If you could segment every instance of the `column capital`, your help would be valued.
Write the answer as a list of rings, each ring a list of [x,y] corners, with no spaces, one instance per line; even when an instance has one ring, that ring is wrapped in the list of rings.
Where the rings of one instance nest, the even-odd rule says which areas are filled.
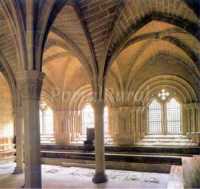
[[[103,99],[94,99],[91,104],[92,104],[93,107],[99,106],[97,107],[102,106],[104,107],[105,103]]]
[[[119,105],[115,106],[110,107],[114,110],[122,112],[132,111],[136,111],[137,109],[137,111],[141,110],[141,111],[145,110],[146,107],[142,105]]]
[[[18,72],[17,75],[17,80],[19,84],[19,90],[21,95],[23,99],[29,99],[38,100],[40,99],[40,95],[42,86],[42,82],[44,77],[44,73],[34,70],[31,70],[29,71]]]
[[[183,104],[183,108],[188,109],[200,109],[200,103],[198,102],[192,102],[194,103],[189,103]]]
[[[19,114],[22,113],[22,106],[20,105],[21,106],[18,105],[16,106],[14,106],[13,109],[12,114],[14,117]]]

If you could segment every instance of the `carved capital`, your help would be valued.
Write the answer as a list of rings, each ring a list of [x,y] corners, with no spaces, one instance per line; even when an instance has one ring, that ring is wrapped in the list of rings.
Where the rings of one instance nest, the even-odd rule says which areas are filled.
[[[13,116],[14,118],[20,116],[21,116],[21,115],[23,111],[21,104],[20,106],[18,105],[16,106],[14,106],[13,110],[12,114],[13,112]]]
[[[104,108],[104,105],[105,103],[103,99],[94,99],[92,103],[93,108],[102,107]]]
[[[199,102],[196,102],[192,103],[184,104],[183,107],[184,108],[187,110],[194,110],[195,109],[200,110],[200,103]]]
[[[44,74],[41,72],[30,70],[32,71],[27,71],[21,72],[17,74],[17,80],[19,83],[19,89],[22,99],[26,99],[39,100],[40,98],[41,91],[43,78],[44,78]]]

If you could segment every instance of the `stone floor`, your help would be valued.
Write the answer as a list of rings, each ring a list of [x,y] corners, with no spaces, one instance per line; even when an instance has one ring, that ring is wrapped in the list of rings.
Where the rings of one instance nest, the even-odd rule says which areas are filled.
[[[107,173],[109,181],[107,183],[103,184],[96,185],[91,182],[94,173],[93,169],[80,168],[74,167],[65,167],[46,165],[42,165],[43,184],[43,188],[47,188],[60,189],[64,188],[69,189],[95,189],[93,188],[102,189],[151,189],[149,188],[156,189],[163,189],[167,188],[167,184],[169,180],[169,174],[148,173],[140,172],[127,171],[113,170],[107,170],[106,174]],[[0,188],[20,188],[23,184],[23,174],[17,175],[13,175],[11,174],[13,170],[15,165],[13,163],[11,164],[0,165]]]

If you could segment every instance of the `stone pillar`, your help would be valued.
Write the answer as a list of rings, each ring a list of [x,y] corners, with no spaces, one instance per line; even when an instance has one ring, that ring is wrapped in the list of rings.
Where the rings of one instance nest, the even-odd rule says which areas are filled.
[[[22,98],[23,107],[24,121],[24,140],[25,160],[25,188],[40,188],[42,187],[41,176],[41,172],[40,149],[40,143],[39,110],[39,104],[43,75],[42,73],[34,70],[30,70],[32,71],[24,71],[23,73],[19,73],[18,78],[19,85],[20,87],[20,91]]]
[[[95,174],[93,178],[93,182],[96,183],[103,183],[107,181],[107,178],[105,172],[105,166],[104,147],[104,101],[102,100],[97,99],[93,104],[95,115],[95,153],[96,167]]]
[[[136,106],[130,105],[129,106],[125,105],[123,106],[121,105],[119,106],[120,105],[110,108],[109,116],[110,115],[109,120],[110,118],[109,122],[111,125],[110,129],[111,128],[110,132],[112,137],[114,141],[117,145],[132,145],[136,142],[136,138],[138,134],[140,128],[139,125],[141,124],[136,124],[136,121],[142,119],[142,114],[137,114],[140,116],[138,117],[137,118],[136,113],[138,113],[138,110]]]
[[[131,123],[132,125],[131,126],[132,130],[131,128],[132,138],[132,144],[135,144],[137,142],[136,137],[137,137],[136,128],[136,109],[134,105],[131,112]]]
[[[188,131],[188,126],[187,122],[188,124],[187,110],[187,105],[185,104],[183,104],[182,109],[182,129],[181,127],[182,134],[186,135]]]
[[[191,105],[191,114],[192,128],[192,132],[195,132],[195,107],[193,103]]]
[[[191,109],[189,104],[184,104],[184,107],[186,112],[185,115],[186,113],[187,124],[186,129],[187,127],[186,133],[189,134],[192,132],[191,119],[191,112],[190,111]]]
[[[16,166],[14,171],[13,174],[19,174],[23,172],[23,122],[22,107],[17,105],[16,109],[15,107],[14,116],[14,122],[16,141]]]
[[[140,140],[143,139],[146,133],[147,121],[147,112],[145,106],[141,106],[140,109],[141,122],[140,129],[140,134],[141,132],[140,136]]]
[[[200,137],[198,136],[200,136],[198,131],[199,131],[198,125],[199,123],[199,114],[198,116],[199,112],[199,103],[195,102],[197,103],[192,103],[192,124],[193,122],[192,129],[192,136],[193,142],[197,143],[199,146],[200,142]]]
[[[66,137],[66,117],[65,119],[66,112],[63,110],[58,110],[54,109],[54,120],[55,134],[56,144],[60,144],[63,145],[67,143],[68,143],[68,137]]]
[[[197,106],[197,131],[200,132],[200,103],[198,103]]]
[[[81,129],[82,121],[81,111],[79,109],[78,114],[78,127],[79,137],[81,135],[82,131]]]
[[[135,139],[136,143],[139,141],[140,137],[139,128],[140,130],[140,122],[139,109],[140,108],[136,107],[136,126],[135,124],[136,130],[136,138]]]

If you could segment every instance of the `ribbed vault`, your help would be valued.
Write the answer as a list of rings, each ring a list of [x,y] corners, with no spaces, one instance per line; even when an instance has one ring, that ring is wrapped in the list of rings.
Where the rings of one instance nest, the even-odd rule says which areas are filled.
[[[179,102],[186,103],[197,102],[199,98],[197,95],[197,94],[189,83],[183,79],[179,77],[172,75],[160,75],[162,76],[157,76],[150,79],[145,82],[138,88],[136,93],[133,98],[136,104],[140,104],[147,105],[148,103],[151,99],[152,98],[160,92],[160,90],[164,88],[165,89],[169,91],[181,101]]]

